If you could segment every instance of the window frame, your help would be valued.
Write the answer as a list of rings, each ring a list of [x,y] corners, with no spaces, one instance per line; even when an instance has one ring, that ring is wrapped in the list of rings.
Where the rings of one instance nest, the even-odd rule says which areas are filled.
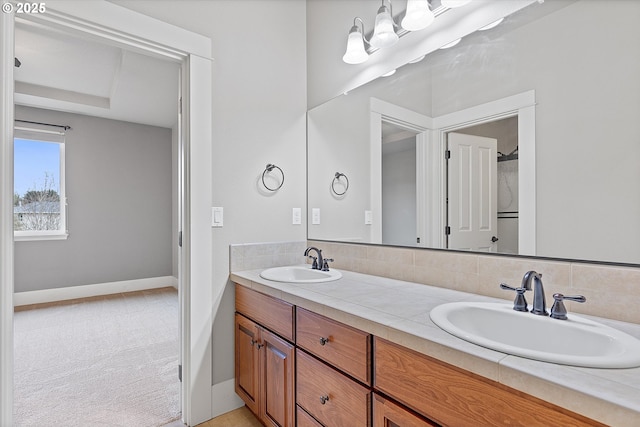
[[[14,241],[35,241],[58,240],[66,240],[68,237],[67,210],[65,158],[65,132],[56,130],[44,129],[36,127],[14,126],[14,146],[16,139],[20,139],[45,143],[49,143],[58,144],[59,150],[60,171],[59,178],[59,186],[60,228],[56,230],[13,230]],[[15,183],[14,185],[14,195],[15,193]]]

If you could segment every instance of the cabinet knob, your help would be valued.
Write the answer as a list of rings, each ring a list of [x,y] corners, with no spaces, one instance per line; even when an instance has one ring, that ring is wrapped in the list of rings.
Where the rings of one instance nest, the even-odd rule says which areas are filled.
[[[321,337],[319,341],[321,346],[324,346],[328,341],[329,343],[329,338]]]
[[[325,395],[320,397],[320,401],[322,405],[326,404],[327,401],[329,401],[329,396],[327,395]]]
[[[253,347],[256,342],[254,339],[251,339],[250,345]]]
[[[257,343],[256,347],[257,347],[258,350],[264,346],[264,344]]]

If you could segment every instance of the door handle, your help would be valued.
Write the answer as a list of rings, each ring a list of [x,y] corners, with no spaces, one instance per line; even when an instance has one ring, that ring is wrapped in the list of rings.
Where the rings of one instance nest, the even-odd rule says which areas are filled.
[[[498,241],[499,240],[496,236],[492,236],[491,241],[494,243]]]

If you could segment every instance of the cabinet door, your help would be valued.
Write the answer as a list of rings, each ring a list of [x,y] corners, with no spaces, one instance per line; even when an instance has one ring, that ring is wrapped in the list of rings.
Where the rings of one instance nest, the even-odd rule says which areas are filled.
[[[235,391],[243,400],[247,406],[254,414],[258,415],[259,389],[259,359],[258,354],[259,330],[256,324],[250,320],[236,313],[235,318]]]
[[[437,425],[415,415],[404,408],[374,393],[373,427],[436,427]]]
[[[280,427],[294,427],[295,423],[294,369],[295,365],[295,353],[293,345],[267,330],[261,328],[260,335],[260,364],[262,397],[261,402],[260,417],[267,426]]]

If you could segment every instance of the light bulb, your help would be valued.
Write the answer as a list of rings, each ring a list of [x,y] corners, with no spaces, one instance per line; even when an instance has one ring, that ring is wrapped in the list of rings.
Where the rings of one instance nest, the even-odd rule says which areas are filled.
[[[374,33],[371,38],[370,41],[371,46],[378,48],[382,48],[392,46],[397,42],[399,38],[394,29],[394,23],[388,8],[384,5],[379,8],[375,21]]]
[[[435,16],[430,9],[428,0],[408,0],[406,10],[405,17],[402,19],[401,24],[404,29],[408,31],[416,31],[424,29],[434,21]]]
[[[349,33],[347,44],[347,48],[345,53],[343,57],[343,62],[350,64],[359,64],[365,62],[368,58],[369,55],[367,53],[364,46],[364,42],[362,34],[359,28],[355,24],[351,29]]]

